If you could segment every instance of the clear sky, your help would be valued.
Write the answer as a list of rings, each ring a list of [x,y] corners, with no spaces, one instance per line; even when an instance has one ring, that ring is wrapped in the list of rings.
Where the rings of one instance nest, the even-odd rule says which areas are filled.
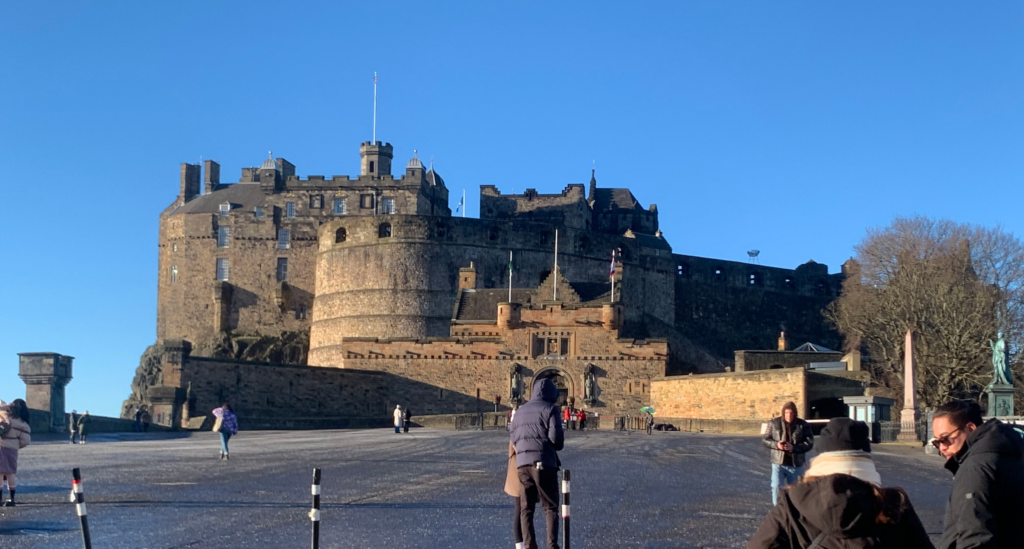
[[[1020,236],[1024,223],[1016,209],[1024,197],[1024,4],[1017,2],[455,2],[67,2],[0,3],[0,161],[5,170],[0,221],[0,288],[6,313],[0,316],[0,398],[8,400],[25,395],[17,373],[17,352],[52,351],[76,356],[68,406],[116,416],[142,351],[155,340],[158,214],[177,196],[179,163],[213,158],[222,164],[222,181],[237,181],[241,167],[258,165],[270,150],[294,163],[300,175],[359,174],[358,143],[371,139],[373,74],[379,73],[378,138],[394,144],[399,167],[417,150],[446,178],[454,206],[466,188],[470,216],[476,216],[479,184],[550,193],[588,180],[594,162],[600,186],[629,187],[643,204],[657,203],[665,235],[677,253],[746,261],[746,249],[761,249],[761,263],[789,268],[814,258],[836,272],[867,228],[887,224],[894,215],[922,214],[1003,227]]]

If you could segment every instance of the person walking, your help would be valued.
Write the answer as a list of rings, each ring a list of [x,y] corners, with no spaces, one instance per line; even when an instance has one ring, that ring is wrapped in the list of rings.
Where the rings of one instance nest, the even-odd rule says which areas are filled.
[[[933,443],[947,460],[944,466],[955,476],[945,510],[944,531],[938,547],[944,549],[982,548],[1001,549],[1020,547],[1024,539],[1024,521],[1019,517],[1024,505],[1024,441],[1014,429],[996,419],[983,420],[980,406],[975,401],[953,401],[937,408],[933,416]]]
[[[406,407],[403,420],[403,432],[407,434],[409,431],[412,416],[411,407]]]
[[[134,419],[133,430],[136,432],[142,432],[142,424],[141,422],[142,412],[141,408],[136,408],[134,415]]]
[[[524,549],[537,549],[534,527],[534,511],[538,501],[542,504],[545,514],[548,549],[558,549],[559,502],[558,483],[558,472],[560,461],[557,452],[564,448],[564,433],[557,408],[558,391],[551,379],[545,378],[534,381],[530,400],[520,408],[512,425],[511,440],[515,447],[517,472],[521,486],[520,495],[522,508],[521,517]]]
[[[70,444],[75,444],[77,441],[77,437],[78,421],[80,417],[76,410],[74,408],[68,418],[68,427],[70,435]]]
[[[505,493],[513,497],[513,537],[515,544],[515,549],[524,549],[523,536],[521,525],[521,500],[520,495],[521,489],[521,485],[518,478],[518,470],[515,458],[516,454],[514,445],[510,440],[509,445],[507,471],[504,489]]]
[[[16,504],[16,476],[18,465],[18,456],[19,450],[24,448],[30,444],[31,440],[30,416],[28,407],[25,401],[21,399],[17,399],[8,405],[0,406],[0,425],[6,426],[0,440],[0,500],[2,500],[3,488],[5,484],[9,493],[9,499],[2,505],[13,508]]]
[[[808,423],[798,417],[795,403],[789,401],[782,406],[782,415],[771,419],[763,436],[763,445],[771,450],[771,485],[773,506],[777,503],[779,493],[788,485],[797,482],[803,471],[806,455],[813,447],[813,434]]]
[[[647,435],[651,435],[653,430],[654,424],[654,419],[653,415],[649,412],[645,412],[645,427]]]
[[[571,412],[570,408],[567,406],[563,408],[562,413],[563,430],[568,430],[570,426],[569,425],[569,421]]]
[[[143,410],[142,417],[142,428],[143,432],[148,432],[148,430],[152,420],[152,416],[148,410]]]
[[[91,421],[91,417],[87,409],[79,418],[77,425],[79,440],[79,444],[85,444]]]
[[[393,413],[394,426],[396,434],[400,434],[403,423],[403,419],[404,415],[400,405],[396,405],[396,407]]]
[[[577,413],[577,418],[580,430],[585,432],[586,428],[587,415],[585,411],[581,409]]]
[[[229,460],[229,450],[228,443],[231,437],[238,433],[238,428],[237,417],[229,405],[225,403],[220,407],[213,410],[212,413],[216,419],[213,430],[219,433],[221,443],[220,460]]]
[[[928,536],[905,491],[898,488],[882,488],[880,477],[870,456],[869,428],[865,423],[847,418],[833,418],[823,429],[817,440],[818,455],[812,462],[800,483],[792,486],[780,496],[781,502],[770,511],[746,545],[746,549],[871,548],[934,549]]]

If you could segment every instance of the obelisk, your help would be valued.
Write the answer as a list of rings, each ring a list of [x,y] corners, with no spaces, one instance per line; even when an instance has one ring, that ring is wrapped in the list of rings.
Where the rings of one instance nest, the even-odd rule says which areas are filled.
[[[916,429],[919,414],[916,404],[916,397],[914,375],[914,361],[912,331],[908,330],[906,334],[905,343],[904,402],[904,406],[901,412],[901,426],[900,433],[897,438],[897,442],[920,442]]]

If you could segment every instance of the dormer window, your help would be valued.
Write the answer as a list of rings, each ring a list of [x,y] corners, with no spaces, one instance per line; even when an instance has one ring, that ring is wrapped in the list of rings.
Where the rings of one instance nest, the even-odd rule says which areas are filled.
[[[219,209],[220,216],[224,217],[228,216],[231,209],[231,206],[229,202],[224,203],[220,204]]]

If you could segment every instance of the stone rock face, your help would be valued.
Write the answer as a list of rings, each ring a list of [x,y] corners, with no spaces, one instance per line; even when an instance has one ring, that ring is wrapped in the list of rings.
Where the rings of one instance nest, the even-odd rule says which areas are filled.
[[[307,330],[283,332],[277,336],[262,335],[256,332],[221,333],[196,343],[191,354],[195,356],[281,364],[305,365],[309,346],[309,334]],[[151,412],[152,404],[147,396],[149,388],[163,384],[163,375],[161,363],[161,346],[152,344],[143,354],[132,383],[132,393],[123,403],[121,417],[127,419],[134,419],[135,409],[140,408]]]

